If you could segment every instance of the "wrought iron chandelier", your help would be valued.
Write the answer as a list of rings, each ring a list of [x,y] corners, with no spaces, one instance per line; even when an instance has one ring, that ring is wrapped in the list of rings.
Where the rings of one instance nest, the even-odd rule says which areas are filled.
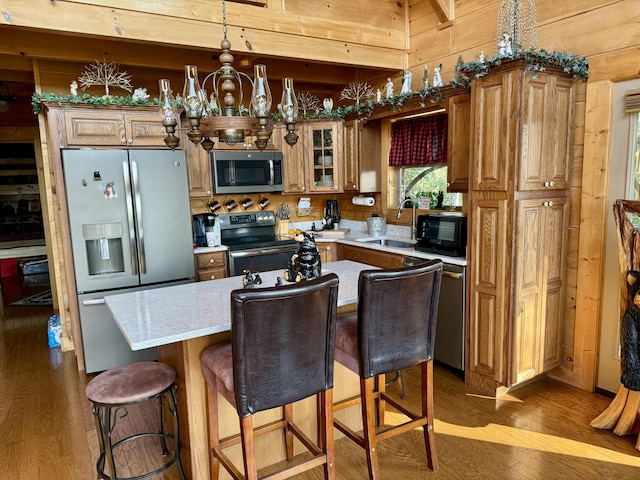
[[[221,67],[205,77],[201,88],[196,65],[185,65],[185,82],[181,98],[183,108],[189,123],[186,134],[193,143],[201,145],[206,151],[210,151],[214,144],[211,136],[231,146],[244,141],[246,135],[256,135],[255,145],[261,150],[265,148],[272,133],[274,126],[270,118],[272,102],[272,97],[266,74],[266,66],[262,64],[255,65],[254,78],[242,72],[237,71],[233,66],[234,56],[230,53],[231,45],[227,37],[225,1],[222,0],[223,28],[222,52],[219,57]],[[179,117],[176,99],[173,94],[168,79],[161,79],[159,83],[160,91],[159,104],[164,126],[168,134],[164,141],[168,147],[175,150],[180,140],[175,134]],[[287,144],[292,146],[296,144],[298,137],[294,132],[298,114],[298,105],[291,76],[283,80],[283,91],[278,110],[286,127],[287,132],[284,138]],[[243,105],[243,82],[248,82],[253,88],[248,108]],[[209,82],[212,94],[209,98],[206,88]],[[237,98],[233,95],[237,91]]]

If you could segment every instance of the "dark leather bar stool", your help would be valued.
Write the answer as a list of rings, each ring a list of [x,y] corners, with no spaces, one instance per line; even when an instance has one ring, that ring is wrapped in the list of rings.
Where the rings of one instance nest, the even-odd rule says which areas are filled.
[[[428,465],[431,470],[437,470],[437,460],[433,419],[433,354],[438,303],[443,263],[437,260],[414,266],[396,269],[361,271],[359,279],[358,308],[356,312],[339,315],[336,330],[336,360],[360,376],[360,400],[362,411],[363,433],[359,434],[337,419],[333,420],[336,428],[365,449],[370,480],[379,480],[377,448],[379,442],[422,426],[423,430]],[[412,412],[389,397],[385,392],[385,374],[401,370],[421,364],[421,380],[422,410],[420,414]],[[384,425],[385,401],[410,419],[406,423],[392,427]],[[334,413],[358,403],[358,396],[334,404]]]
[[[270,478],[284,479],[322,465],[325,479],[335,479],[332,403],[335,327],[337,306],[338,278],[334,273],[311,281],[277,287],[237,290],[231,293],[231,341],[210,346],[201,356],[202,370],[208,385],[208,410],[210,446],[212,450],[212,479],[218,478],[220,464],[236,479],[258,480],[259,476],[255,453],[254,438],[265,433],[283,430],[288,463]],[[313,441],[293,422],[293,403],[314,395],[317,400],[318,443]],[[218,392],[236,409],[240,420],[240,435],[219,439],[218,418]],[[282,406],[282,419],[254,429],[252,414]],[[224,453],[224,448],[242,443],[244,466],[244,476]],[[311,452],[311,457],[294,458],[294,435]]]
[[[168,365],[155,362],[139,362],[114,368],[101,373],[90,381],[86,388],[86,395],[91,402],[97,430],[100,452],[96,465],[98,477],[107,480],[134,480],[146,478],[159,473],[176,463],[181,480],[186,480],[180,457],[179,422],[175,394],[176,371]],[[173,454],[158,468],[150,472],[131,477],[120,477],[117,473],[113,450],[126,443],[146,436],[159,436],[164,457],[169,455],[166,439],[172,439]],[[114,441],[112,434],[118,418],[127,414],[127,407],[149,401],[156,401],[158,408],[158,431],[139,433]],[[166,432],[163,415],[163,405],[174,418],[173,434]],[[109,468],[110,475],[105,474],[105,465]],[[120,415],[120,410],[124,410],[124,415]]]

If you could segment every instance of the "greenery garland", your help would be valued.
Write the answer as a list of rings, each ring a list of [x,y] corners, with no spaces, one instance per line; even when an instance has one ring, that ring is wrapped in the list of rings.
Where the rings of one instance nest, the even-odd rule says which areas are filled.
[[[538,50],[532,49],[527,51],[517,48],[511,56],[496,55],[483,61],[473,61],[457,64],[455,68],[455,78],[448,83],[454,88],[467,88],[471,82],[471,78],[477,78],[487,75],[491,70],[510,60],[523,60],[525,65],[525,71],[535,72],[543,72],[550,67],[558,67],[574,78],[584,81],[588,81],[588,60],[584,57],[566,52],[549,52],[543,49]],[[354,114],[360,117],[367,117],[377,108],[390,107],[395,110],[400,107],[408,100],[416,96],[420,96],[423,107],[427,102],[436,103],[442,100],[442,87],[427,87],[418,91],[395,95],[376,101],[370,101],[328,110],[321,109],[313,112],[308,112],[299,116],[302,120],[325,119],[344,119],[348,116]],[[32,97],[32,105],[34,114],[38,114],[41,109],[42,103],[55,103],[61,105],[124,106],[153,106],[158,105],[158,98],[134,100],[131,96],[93,96],[86,94],[76,96],[68,94],[34,93]],[[272,115],[273,121],[281,121],[281,116],[278,112]]]
[[[457,78],[451,82],[465,83],[463,82],[470,82],[470,79],[463,79],[470,74],[475,78],[479,78],[488,74],[492,68],[498,67],[508,60],[523,60],[525,65],[525,71],[534,72],[544,72],[550,67],[555,67],[560,68],[575,79],[581,80],[585,82],[588,80],[589,72],[588,74],[589,62],[585,57],[566,52],[550,52],[544,49],[537,50],[533,49],[528,50],[524,50],[517,48],[512,55],[496,55],[483,61],[472,61],[465,63],[461,63],[456,66],[456,72],[461,74],[461,78]]]
[[[102,106],[154,106],[158,105],[158,98],[148,99],[134,99],[130,96],[94,96],[87,94],[78,95],[46,93],[34,93],[31,98],[31,103],[34,115],[40,112],[43,103],[54,103],[62,106],[81,105]]]

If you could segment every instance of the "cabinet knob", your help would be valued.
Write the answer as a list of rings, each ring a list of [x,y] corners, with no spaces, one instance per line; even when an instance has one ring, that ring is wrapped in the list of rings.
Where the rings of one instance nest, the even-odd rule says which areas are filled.
[[[551,207],[553,206],[553,201],[545,201],[543,204],[544,206]]]
[[[126,144],[126,138],[122,137],[121,140],[121,144],[124,145]]]
[[[544,184],[545,187],[553,187],[555,184],[555,182],[553,181],[546,181]]]
[[[128,139],[127,143],[130,144],[132,144],[133,140],[131,139],[132,138]]]
[[[216,263],[215,262],[215,259],[211,258],[213,259],[209,259],[209,263],[212,264]]]
[[[216,278],[216,276],[215,275],[211,275],[210,278],[211,280],[215,280]]]

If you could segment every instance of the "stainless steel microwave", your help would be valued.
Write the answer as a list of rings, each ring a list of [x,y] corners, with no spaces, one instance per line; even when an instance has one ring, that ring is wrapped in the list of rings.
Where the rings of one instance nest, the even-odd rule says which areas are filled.
[[[212,182],[215,194],[255,193],[253,192],[279,192],[284,190],[283,175],[283,158],[281,152],[225,151],[214,151],[210,153]]]

